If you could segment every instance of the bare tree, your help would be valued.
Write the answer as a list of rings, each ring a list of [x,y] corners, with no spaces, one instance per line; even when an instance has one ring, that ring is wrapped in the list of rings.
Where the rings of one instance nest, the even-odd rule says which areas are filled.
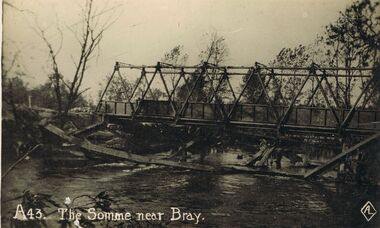
[[[229,55],[229,50],[224,37],[220,35],[216,32],[214,32],[210,34],[206,34],[209,38],[208,44],[207,45],[205,49],[200,52],[199,56],[200,60],[206,62],[216,65],[218,65],[224,62]]]
[[[80,53],[76,60],[72,60],[75,67],[74,73],[71,80],[64,80],[57,61],[57,56],[61,48],[61,44],[56,50],[53,46],[45,34],[43,29],[39,28],[39,34],[49,51],[49,58],[51,62],[53,72],[49,77],[53,83],[58,105],[58,110],[62,126],[67,117],[70,109],[72,108],[76,101],[88,88],[81,90],[83,80],[86,74],[86,72],[89,63],[99,46],[106,30],[115,22],[109,18],[102,22],[100,17],[105,11],[98,12],[94,9],[93,0],[87,0],[82,12],[83,18],[80,23],[81,27],[80,31],[70,29],[74,34],[80,47]],[[58,30],[62,36],[62,31],[58,28]]]

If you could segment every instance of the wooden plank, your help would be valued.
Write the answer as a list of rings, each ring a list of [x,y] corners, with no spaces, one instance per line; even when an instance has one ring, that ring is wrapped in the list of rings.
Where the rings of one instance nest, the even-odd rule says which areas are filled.
[[[342,160],[346,158],[346,156],[353,155],[357,153],[359,149],[363,148],[365,146],[369,145],[369,144],[374,142],[380,138],[380,132],[375,134],[355,145],[339,154],[333,158],[325,164],[318,167],[314,169],[308,173],[304,175],[304,178],[309,178],[314,177],[321,174],[329,169],[335,165]]]
[[[271,154],[275,149],[276,147],[274,146],[272,147],[271,147],[266,150],[265,151],[263,154],[261,160],[255,165],[259,167],[264,165],[264,164],[267,160]]]
[[[130,161],[138,163],[149,164],[153,164],[180,168],[196,170],[201,171],[215,171],[214,167],[203,165],[195,164],[184,162],[178,162],[166,160],[156,159],[130,153],[123,151],[105,147],[93,144],[87,141],[80,143],[80,147],[87,150],[92,151],[99,154],[108,155],[113,157],[120,158]]]
[[[259,150],[260,151],[256,153],[246,162],[245,166],[249,166],[254,165],[254,164],[257,160],[261,158],[264,152],[269,149],[267,146],[265,146]]]
[[[110,156],[115,158],[119,158],[136,163],[151,164],[174,167],[183,169],[187,169],[199,171],[213,172],[234,173],[239,172],[256,174],[276,176],[283,176],[297,178],[302,178],[302,175],[292,174],[284,172],[266,170],[251,168],[244,166],[239,166],[223,165],[219,167],[215,167],[206,165],[197,164],[185,162],[179,162],[160,159],[138,155],[119,150],[108,148],[101,146],[93,144],[86,140],[82,140],[78,138],[71,136],[66,135],[62,130],[51,124],[43,125],[42,126],[51,133],[63,139],[72,143],[76,143],[80,147],[94,153],[99,154]],[[191,146],[193,142],[188,142],[185,146]]]
[[[303,175],[284,172],[276,170],[261,169],[257,169],[244,166],[236,165],[224,165],[226,166],[222,166],[223,171],[226,172],[244,172],[249,173],[262,175],[277,176],[289,177],[296,178],[303,178]]]
[[[79,138],[67,135],[66,133],[57,127],[51,124],[46,124],[48,125],[42,126],[51,133],[71,143],[73,143],[86,150],[99,154],[106,155],[111,157],[124,159],[128,161],[139,163],[148,164],[153,164],[180,168],[196,170],[201,171],[215,171],[215,167],[209,166],[184,162],[178,162],[166,160],[150,158],[143,156],[134,154],[124,151],[118,150],[97,145],[93,144],[86,140],[79,139]]]
[[[71,135],[76,136],[80,135],[93,131],[97,130],[100,127],[104,125],[104,121],[101,121],[103,122],[96,123],[88,126],[82,129],[76,131],[72,133],[71,134]]]

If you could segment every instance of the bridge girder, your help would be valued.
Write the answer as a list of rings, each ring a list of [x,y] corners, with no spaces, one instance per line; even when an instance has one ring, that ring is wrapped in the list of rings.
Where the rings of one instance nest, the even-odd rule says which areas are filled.
[[[318,118],[322,119],[325,127],[329,121],[329,129],[338,134],[343,134],[351,128],[352,120],[356,114],[355,121],[361,124],[360,113],[370,114],[374,117],[365,123],[377,122],[380,117],[379,107],[368,109],[368,103],[378,84],[379,70],[372,68],[344,68],[322,67],[314,63],[307,67],[269,67],[256,62],[254,66],[220,66],[204,63],[194,66],[175,66],[159,62],[154,66],[138,66],[117,62],[98,103],[96,112],[107,114],[107,104],[111,102],[106,96],[110,85],[117,75],[120,81],[121,87],[125,95],[123,100],[115,101],[115,112],[111,115],[117,115],[117,105],[120,103],[125,105],[124,113],[118,113],[122,116],[141,121],[145,117],[163,116],[159,114],[150,115],[147,111],[147,101],[163,102],[171,109],[164,117],[177,124],[188,118],[187,114],[190,110],[192,115],[196,104],[202,103],[203,113],[206,105],[211,105],[214,118],[210,122],[217,124],[221,123],[227,126],[236,121],[236,115],[248,111],[243,107],[249,107],[253,110],[251,114],[256,116],[260,105],[266,107],[267,120],[271,119],[270,124],[275,125],[278,133],[286,131],[295,115],[295,126],[300,120],[297,112],[302,109],[307,109],[310,116],[308,127],[313,127],[313,123]],[[361,87],[349,92],[357,94],[352,105],[344,104],[340,89],[341,83],[347,77],[361,80]],[[124,69],[137,70],[141,72],[136,81],[130,84],[133,88],[127,88],[126,80],[120,71]],[[155,80],[159,80],[165,99],[160,101],[154,94],[156,90],[152,88]],[[324,111],[324,116],[313,119],[313,113]],[[172,89],[168,85],[167,76],[171,76]],[[311,104],[317,97],[319,105]],[[185,91],[181,98],[177,95],[180,91]],[[148,93],[152,95],[150,99],[146,99]],[[230,96],[225,96],[228,89]],[[375,131],[379,127],[375,124]],[[204,112],[201,118],[205,119]],[[317,131],[319,126],[314,126]],[[240,81],[235,80],[240,77]],[[333,81],[336,85],[334,89]]]

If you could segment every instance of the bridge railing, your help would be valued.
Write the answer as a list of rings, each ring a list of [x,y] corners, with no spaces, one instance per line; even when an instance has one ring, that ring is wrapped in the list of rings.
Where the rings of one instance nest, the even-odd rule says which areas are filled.
[[[159,62],[154,66],[138,66],[116,62],[113,72],[101,96],[95,112],[143,121],[171,121],[176,124],[180,122],[205,122],[212,124],[225,124],[230,123],[239,126],[263,126],[273,128],[281,132],[286,128],[293,130],[309,127],[314,129],[325,128],[327,133],[332,131],[340,133],[348,129],[377,129],[379,120],[379,107],[374,99],[379,83],[380,68],[376,66],[372,68],[352,68],[322,67],[317,64],[313,63],[308,67],[269,67],[256,62],[253,66],[218,66],[205,62],[195,66],[175,66]],[[347,84],[347,78],[352,78],[352,83]],[[128,77],[121,73],[122,68]],[[342,84],[347,87],[342,90]],[[114,99],[124,101],[110,101]]]
[[[169,119],[175,120],[174,112],[169,101],[143,100],[140,105],[140,109],[139,113],[134,112],[139,104],[119,101],[105,101],[101,102],[101,109],[98,111],[109,115],[124,117],[144,118]],[[304,126],[313,127],[324,127],[335,128],[339,125],[334,118],[332,111],[328,108],[299,106],[294,106],[287,120],[284,125]],[[238,104],[228,121],[250,124],[260,123],[267,124],[276,125],[278,122],[271,107],[263,104]],[[193,120],[216,121],[222,122],[226,120],[220,110],[222,109],[227,115],[231,110],[234,104],[221,104],[218,108],[218,104],[212,103],[188,102],[184,114],[178,120]],[[380,110],[366,110],[357,110],[353,113],[353,117],[349,123],[348,128],[357,129],[379,129],[380,125],[376,123],[380,121]],[[334,109],[340,121],[343,121],[351,109]],[[273,107],[280,117],[284,115],[289,106],[275,105]],[[177,110],[184,104],[181,102],[173,102]]]

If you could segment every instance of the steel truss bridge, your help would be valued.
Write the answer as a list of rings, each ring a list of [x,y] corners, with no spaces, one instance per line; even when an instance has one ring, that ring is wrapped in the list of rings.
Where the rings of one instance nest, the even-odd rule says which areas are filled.
[[[260,136],[274,138],[274,144],[265,151],[259,163],[263,164],[268,157],[277,147],[281,148],[296,137],[296,142],[319,142],[343,144],[342,152],[304,175],[304,178],[312,178],[322,174],[347,158],[356,154],[362,149],[380,145],[380,109],[378,101],[372,98],[379,98],[380,68],[342,68],[322,67],[314,63],[307,67],[269,67],[256,62],[253,66],[221,66],[205,63],[195,66],[175,66],[159,62],[153,66],[139,66],[116,62],[113,72],[109,79],[96,108],[96,113],[103,115],[109,122],[125,123],[129,120],[141,122],[162,123],[173,125],[188,125],[202,127],[215,127],[242,133],[255,132]]]
[[[268,130],[277,134],[288,133],[306,133],[331,135],[358,134],[368,134],[380,131],[380,108],[370,104],[370,99],[375,94],[379,79],[379,70],[372,68],[340,68],[322,67],[314,63],[307,67],[269,67],[256,62],[254,66],[218,66],[206,63],[195,66],[175,66],[159,62],[153,66],[139,66],[116,62],[113,72],[109,79],[95,111],[112,119],[128,119],[143,122],[158,122],[178,125],[219,126],[242,129],[246,128]],[[344,105],[342,91],[347,87],[347,80],[351,81],[351,102],[350,106]],[[138,71],[139,75],[132,81],[128,81],[128,76],[124,70]],[[114,99],[110,98],[115,91],[110,91],[110,87],[119,86],[119,98]],[[165,93],[159,98],[154,96],[154,86]]]

